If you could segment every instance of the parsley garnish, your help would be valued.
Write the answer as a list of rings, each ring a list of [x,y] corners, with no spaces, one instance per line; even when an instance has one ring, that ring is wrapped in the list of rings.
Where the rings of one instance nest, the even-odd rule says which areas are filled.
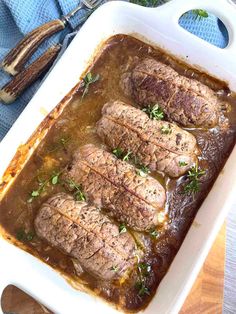
[[[142,109],[149,117],[150,119],[161,120],[164,118],[164,113],[161,108],[160,108],[158,104],[157,104],[153,106],[150,106],[150,105],[146,108]]]
[[[94,83],[99,80],[100,76],[99,74],[98,74],[94,76],[93,76],[91,72],[88,72],[84,78],[83,79],[84,88],[82,96],[82,100],[86,94],[87,94],[89,90],[89,86],[93,83]]]
[[[192,167],[188,172],[187,177],[188,177],[190,181],[184,188],[184,192],[188,194],[193,193],[193,194],[198,192],[200,188],[199,178],[205,174],[205,170],[200,170],[197,164],[196,166]]]
[[[125,224],[123,223],[122,222],[119,226],[119,233],[121,234],[127,232],[127,229]]]

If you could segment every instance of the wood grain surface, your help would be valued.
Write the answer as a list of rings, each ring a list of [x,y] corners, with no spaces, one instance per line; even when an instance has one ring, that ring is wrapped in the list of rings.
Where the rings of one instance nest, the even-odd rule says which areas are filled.
[[[181,314],[221,314],[222,312],[223,295],[224,273],[225,249],[225,240],[226,236],[225,231],[225,224],[221,230],[208,256],[196,281],[180,313]],[[2,307],[4,312],[13,314],[39,314],[52,313],[41,305],[40,305],[30,297],[14,286],[8,286],[5,290],[2,297]]]

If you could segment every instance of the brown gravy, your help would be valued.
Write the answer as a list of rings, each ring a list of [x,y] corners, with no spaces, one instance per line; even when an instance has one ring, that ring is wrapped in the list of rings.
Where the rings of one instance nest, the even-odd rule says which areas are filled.
[[[236,135],[236,114],[235,110],[236,100],[229,92],[225,84],[214,79],[205,74],[187,67],[161,51],[150,46],[132,37],[123,35],[118,35],[111,38],[104,44],[101,54],[91,68],[91,73],[100,75],[99,81],[90,85],[88,94],[81,100],[82,91],[78,90],[34,153],[1,202],[0,207],[0,223],[9,234],[16,237],[26,245],[28,251],[61,272],[67,274],[75,281],[85,281],[90,290],[112,303],[126,311],[134,312],[146,307],[154,294],[161,280],[166,273],[184,238],[202,202],[211,188],[229,155],[235,143]],[[230,128],[226,131],[221,131],[217,128],[209,130],[194,129],[190,130],[196,137],[202,152],[199,165],[206,170],[206,174],[202,177],[200,191],[194,195],[183,194],[183,187],[186,182],[186,176],[174,180],[155,173],[151,174],[163,183],[167,191],[167,209],[169,220],[165,227],[159,230],[157,238],[153,239],[149,234],[140,234],[139,236],[145,245],[145,255],[144,262],[151,266],[151,270],[145,278],[145,283],[148,293],[139,293],[139,289],[136,284],[138,280],[138,271],[134,270],[133,274],[122,284],[106,282],[101,282],[85,272],[80,279],[76,276],[72,261],[65,255],[41,240],[34,233],[33,222],[38,209],[47,198],[59,191],[64,191],[64,187],[59,184],[52,184],[48,179],[56,173],[61,171],[71,159],[74,151],[81,145],[88,143],[102,144],[95,131],[95,125],[101,115],[101,108],[109,100],[119,100],[132,104],[132,99],[125,97],[119,86],[119,80],[122,72],[126,67],[130,57],[136,56],[142,58],[150,56],[170,65],[183,75],[196,78],[217,91],[221,91],[221,98],[231,103],[232,109],[228,116],[230,123]],[[40,195],[29,202],[31,191],[39,189],[39,179],[45,185]]]

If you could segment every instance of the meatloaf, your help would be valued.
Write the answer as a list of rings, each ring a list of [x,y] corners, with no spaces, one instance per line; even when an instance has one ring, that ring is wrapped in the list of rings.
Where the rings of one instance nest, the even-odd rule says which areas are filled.
[[[127,232],[120,234],[118,226],[111,222],[111,220],[99,210],[93,206],[89,206],[86,202],[81,202],[75,201],[71,195],[64,193],[59,193],[47,200],[41,207],[38,212],[35,222],[35,228],[37,235],[45,240],[50,244],[77,260],[83,268],[93,275],[104,280],[111,280],[118,279],[125,275],[132,267],[136,262],[136,250],[135,243],[131,235]]]
[[[194,127],[194,126],[206,128],[213,127],[217,125],[219,121],[221,106],[214,92],[209,87],[194,79],[190,79],[179,74],[169,66],[148,57],[138,64],[129,74],[125,74],[121,80],[121,84],[124,90],[132,94],[136,102],[142,106],[145,106],[158,103],[161,107],[166,115],[169,121],[174,121],[183,126],[190,127]]]
[[[142,111],[131,106],[126,105],[120,101],[115,101],[105,104],[102,110],[103,117],[97,122],[97,133],[107,145],[113,148],[119,148],[126,152],[131,151],[135,156],[139,163],[148,167],[153,171],[157,170],[165,173],[172,177],[177,177],[183,174],[192,167],[197,160],[198,149],[195,137],[191,134],[175,125],[165,121],[152,120]]]
[[[144,178],[137,174],[136,168],[128,163],[118,159],[112,154],[91,144],[88,144],[80,148],[75,154],[72,162],[68,167],[68,172],[64,175],[81,185],[84,192],[89,201],[93,202],[96,206],[104,208],[119,221],[138,231],[143,231],[148,230],[154,227],[159,223],[158,219],[161,213],[162,217],[165,204],[165,191],[162,185],[156,180],[150,176]]]

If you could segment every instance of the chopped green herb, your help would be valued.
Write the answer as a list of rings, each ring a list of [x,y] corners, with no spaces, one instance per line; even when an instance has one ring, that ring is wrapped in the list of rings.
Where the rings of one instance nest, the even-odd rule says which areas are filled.
[[[89,90],[89,86],[93,83],[94,83],[99,80],[100,76],[99,74],[98,74],[94,76],[93,76],[91,72],[88,72],[84,78],[83,77],[84,88],[82,96],[82,100],[86,94],[87,94]]]
[[[17,239],[20,241],[32,241],[35,235],[32,231],[29,231],[27,234],[23,229],[19,229],[16,234]]]
[[[138,263],[138,269],[141,274],[145,276],[149,275],[147,274],[150,273],[151,269],[151,266],[149,264],[142,262],[143,263]]]
[[[194,9],[196,10],[192,10],[192,14],[193,12],[196,16],[196,19],[208,18],[209,15],[208,15],[207,11],[200,9]]]
[[[54,186],[55,185],[58,183],[59,179],[59,175],[57,174],[53,176],[51,180],[51,182]]]
[[[111,269],[112,271],[117,272],[118,272],[119,269],[118,266],[112,266]]]
[[[200,170],[197,164],[196,166],[192,167],[188,172],[187,177],[188,177],[190,181],[184,188],[184,192],[188,194],[192,193],[194,194],[198,192],[200,188],[199,178],[205,174],[205,170]]]
[[[28,199],[28,203],[31,203],[36,197],[40,196],[43,191],[44,191],[46,186],[50,183],[53,185],[56,185],[59,181],[59,176],[61,175],[62,171],[58,172],[53,172],[53,173],[50,178],[49,178],[45,180],[40,180],[42,179],[38,178],[38,188],[37,190],[33,190],[30,194],[30,198]]]
[[[138,290],[138,292],[139,296],[150,295],[150,291],[149,290],[145,285],[144,281],[141,280],[137,282],[136,285],[135,285]]]
[[[159,232],[156,230],[154,229],[149,232],[149,233],[152,238],[157,239],[159,235]]]
[[[81,185],[79,185],[71,179],[70,178],[67,182],[70,188],[75,191],[74,194],[74,196],[75,200],[80,201],[86,201],[86,198],[83,192],[82,191]]]
[[[130,157],[131,157],[132,153],[131,151],[128,151],[124,156],[122,159],[124,161],[129,161]]]
[[[188,165],[189,164],[184,161],[179,161],[179,166],[182,167],[183,167]]]
[[[170,126],[162,126],[161,129],[161,134],[167,134],[168,135],[172,133],[172,130]]]
[[[164,113],[161,108],[160,108],[158,104],[157,104],[153,106],[148,106],[148,107],[143,109],[144,112],[148,115],[150,119],[161,120],[164,118]]]
[[[125,224],[123,223],[122,222],[119,226],[119,233],[121,234],[127,232],[127,229]]]
[[[136,170],[136,172],[139,176],[144,177],[146,177],[150,172],[149,168],[143,165],[139,165],[140,168]]]
[[[132,155],[132,152],[130,151],[129,150],[126,154],[122,149],[118,147],[116,148],[111,152],[119,159],[122,159],[124,161],[129,161]]]
[[[112,152],[116,157],[120,159],[123,155],[123,150],[121,148],[117,147],[118,148],[115,148]]]
[[[39,183],[38,181],[38,188],[37,190],[33,190],[30,194],[31,197],[28,199],[28,203],[31,203],[36,197],[40,196],[40,195],[44,190],[46,185],[48,184],[49,180],[43,180],[43,181],[40,179],[38,179]]]
[[[58,142],[55,145],[54,143],[54,147],[51,148],[53,149],[49,149],[48,152],[51,153],[52,153],[58,150],[63,148],[66,149],[66,144],[72,139],[70,138],[60,138]]]

